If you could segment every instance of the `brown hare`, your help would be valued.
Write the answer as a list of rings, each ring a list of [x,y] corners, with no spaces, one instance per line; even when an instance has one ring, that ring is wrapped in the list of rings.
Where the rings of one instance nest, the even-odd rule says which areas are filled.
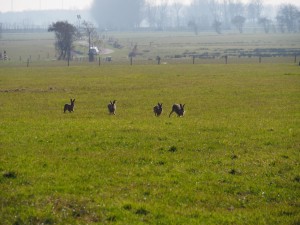
[[[116,100],[112,101],[114,102],[110,101],[110,102],[107,107],[108,107],[109,114],[111,114],[115,115],[116,113]]]
[[[70,104],[65,104],[64,107],[64,114],[66,111],[73,112],[74,111],[74,107],[75,99],[74,100],[70,99],[71,104],[69,105]]]
[[[156,117],[157,115],[157,117],[160,116],[163,110],[162,105],[162,103],[158,103],[155,107],[154,105],[153,111]]]
[[[183,104],[175,104],[172,106],[172,110],[169,115],[169,118],[174,111],[176,113],[178,117],[184,116],[185,111],[184,108],[185,104],[181,105]]]

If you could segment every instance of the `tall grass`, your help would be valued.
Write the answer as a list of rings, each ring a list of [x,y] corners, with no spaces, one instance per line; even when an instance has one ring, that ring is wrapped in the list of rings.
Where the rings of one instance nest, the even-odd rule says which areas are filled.
[[[0,68],[0,181],[1,223],[6,224],[199,224],[296,224],[300,223],[299,204],[299,119],[300,75],[298,67],[290,64],[272,65],[183,65],[135,66],[71,67]],[[168,117],[173,103],[186,103],[186,114],[184,118]],[[116,116],[108,115],[107,104],[114,99],[118,100]],[[74,113],[63,113],[63,107],[72,98],[76,99]],[[160,117],[155,117],[152,108],[158,102],[163,102],[164,110]]]

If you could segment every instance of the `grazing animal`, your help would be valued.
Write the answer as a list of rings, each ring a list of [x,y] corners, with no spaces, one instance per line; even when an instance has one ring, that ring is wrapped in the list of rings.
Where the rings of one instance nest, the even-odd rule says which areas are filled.
[[[185,104],[181,105],[183,104],[175,104],[172,106],[172,110],[169,115],[169,118],[174,111],[176,113],[178,117],[184,116],[185,111],[184,108]]]
[[[158,103],[156,106],[155,105],[153,109],[155,116],[160,116],[163,110],[162,105],[162,103]]]
[[[73,112],[74,111],[74,107],[75,99],[74,100],[70,99],[71,104],[69,105],[70,104],[65,104],[64,107],[64,114],[68,109],[69,112]]]
[[[110,102],[107,107],[108,107],[108,109],[109,113],[115,115],[116,111],[116,100],[112,101],[114,102],[110,101]]]

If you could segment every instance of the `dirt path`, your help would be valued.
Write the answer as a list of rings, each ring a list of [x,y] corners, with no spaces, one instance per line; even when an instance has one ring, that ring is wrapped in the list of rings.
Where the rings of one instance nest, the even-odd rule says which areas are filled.
[[[100,55],[105,55],[110,54],[114,52],[114,50],[105,48],[104,49],[100,49]]]

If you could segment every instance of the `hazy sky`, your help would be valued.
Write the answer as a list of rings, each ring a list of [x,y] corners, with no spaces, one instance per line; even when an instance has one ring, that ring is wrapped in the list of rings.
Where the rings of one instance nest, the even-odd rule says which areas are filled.
[[[84,9],[89,8],[93,0],[0,0],[0,12],[17,11],[27,10],[52,9]],[[266,4],[270,4],[291,3],[300,6],[300,0],[264,0],[262,1]],[[185,1],[186,2],[192,1],[190,0],[182,0],[181,2]],[[250,0],[241,0],[244,2],[248,2]],[[161,0],[152,0],[158,2]]]

